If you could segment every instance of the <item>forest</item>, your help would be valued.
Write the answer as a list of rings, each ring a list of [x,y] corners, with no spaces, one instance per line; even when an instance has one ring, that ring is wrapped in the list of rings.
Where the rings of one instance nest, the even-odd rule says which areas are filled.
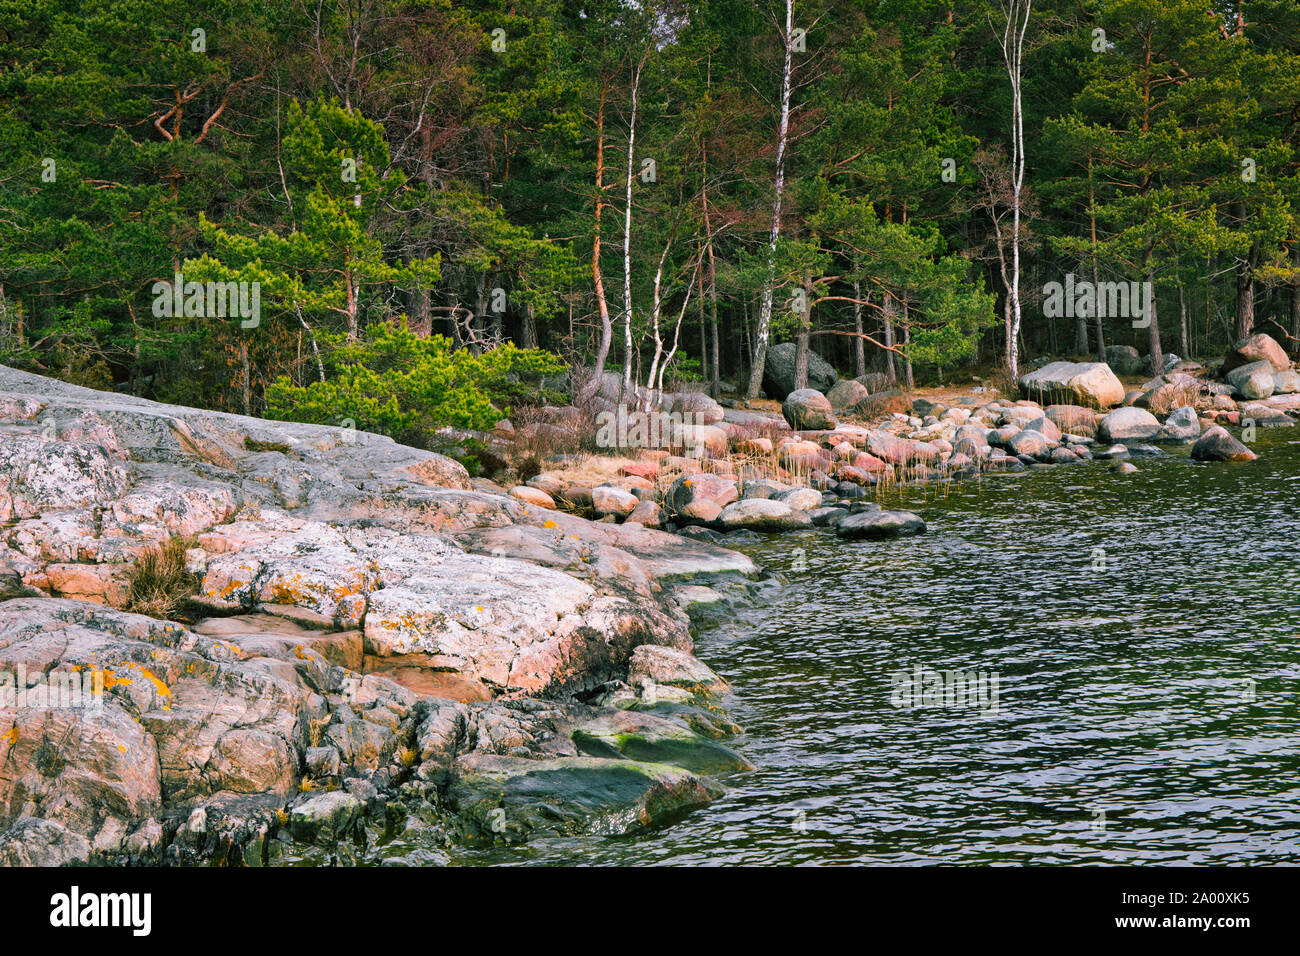
[[[758,396],[769,347],[794,341],[804,382],[810,351],[855,377],[877,372],[904,387],[1012,376],[1041,355],[1104,357],[1107,345],[1136,346],[1159,372],[1166,356],[1217,356],[1255,330],[1300,345],[1300,6],[1289,0],[343,0],[0,0],[0,363],[101,389],[235,413],[338,423],[406,437],[443,424],[485,429],[516,403],[539,402],[568,369],[576,396],[614,371],[628,389],[694,382],[714,395]],[[1150,289],[1143,320],[1061,300],[1077,283]]]

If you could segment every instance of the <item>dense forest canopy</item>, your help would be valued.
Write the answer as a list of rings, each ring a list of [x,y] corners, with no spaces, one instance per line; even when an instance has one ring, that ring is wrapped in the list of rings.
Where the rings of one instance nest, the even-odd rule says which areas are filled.
[[[600,365],[636,385],[693,378],[755,392],[767,346],[796,340],[855,376],[875,371],[919,385],[1048,354],[1102,355],[1107,344],[1209,357],[1255,329],[1296,347],[1300,334],[1300,6],[1293,0],[508,0],[212,0],[0,0],[0,362],[170,402],[248,413],[355,419],[360,427],[400,431],[417,418],[488,428],[497,409],[522,399],[518,375]],[[1084,308],[1046,308],[1049,286],[1068,283],[1150,283],[1149,324]],[[230,308],[186,307],[191,281],[230,289]],[[251,285],[259,292],[257,315],[233,305]]]

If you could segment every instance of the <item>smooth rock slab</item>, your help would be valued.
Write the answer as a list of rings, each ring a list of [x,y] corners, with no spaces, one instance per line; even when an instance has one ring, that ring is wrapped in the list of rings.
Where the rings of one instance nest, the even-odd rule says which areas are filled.
[[[571,835],[586,834],[623,835],[643,831],[710,803],[709,789],[693,773],[673,766],[622,759],[567,757],[538,760],[487,754],[472,754],[457,760],[446,801],[458,816],[464,838],[471,841],[521,843],[540,835]]]
[[[850,539],[880,539],[924,533],[927,529],[926,523],[914,513],[903,511],[867,511],[849,515],[836,524],[836,532],[839,537]]]
[[[694,773],[712,775],[753,769],[752,764],[731,749],[707,739],[675,721],[648,714],[619,710],[602,714],[577,726],[570,735],[580,753],[589,756],[640,761],[676,766]]]

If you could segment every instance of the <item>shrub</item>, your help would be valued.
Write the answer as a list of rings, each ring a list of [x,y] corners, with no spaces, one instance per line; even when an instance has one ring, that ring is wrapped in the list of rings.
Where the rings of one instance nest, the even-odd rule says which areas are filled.
[[[455,349],[447,336],[418,337],[406,327],[380,323],[370,328],[362,342],[341,346],[333,356],[333,371],[325,382],[315,381],[301,387],[283,377],[267,389],[268,415],[291,421],[337,425],[349,418],[356,428],[411,440],[445,426],[487,431],[520,399],[538,400],[538,386],[528,384],[564,368],[557,357],[538,349],[521,349],[509,342],[479,355]]]

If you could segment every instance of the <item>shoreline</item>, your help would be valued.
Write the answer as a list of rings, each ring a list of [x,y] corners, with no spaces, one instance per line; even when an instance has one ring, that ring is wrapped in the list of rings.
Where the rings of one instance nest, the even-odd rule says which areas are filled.
[[[0,547],[0,664],[24,662],[36,675],[90,669],[106,676],[102,711],[34,707],[0,712],[1,804],[12,809],[0,828],[0,864],[260,864],[377,862],[395,833],[416,834],[433,862],[444,845],[521,842],[541,833],[634,832],[711,801],[726,775],[749,768],[724,742],[739,731],[721,706],[728,686],[693,656],[689,620],[677,593],[715,575],[758,574],[754,562],[735,552],[642,527],[610,527],[475,489],[458,462],[372,435],[166,406],[0,368],[5,538]],[[185,540],[184,565],[198,585],[177,622],[131,612],[140,559],[173,538]]]
[[[1217,424],[1241,424],[1242,411],[1216,399],[1156,418],[1133,402],[1109,410],[972,395],[943,405],[919,396],[905,412],[763,440],[762,411],[718,408],[702,439],[719,454],[695,460],[661,452],[613,461],[620,476],[589,488],[562,486],[564,467],[508,491],[469,474],[457,461],[365,433],[164,406],[0,368],[4,541],[0,543],[0,661],[44,674],[89,670],[105,676],[103,712],[32,708],[0,712],[0,756],[10,768],[0,805],[20,808],[0,827],[0,864],[200,864],[263,865],[446,861],[452,848],[519,844],[540,836],[632,833],[654,828],[715,800],[728,776],[754,768],[726,743],[742,732],[727,715],[727,683],[693,655],[691,605],[715,600],[709,582],[763,575],[751,558],[725,547],[735,536],[827,527],[842,539],[881,539],[926,532],[922,516],[880,505],[892,491],[1104,459],[1119,469],[1162,445],[1211,442],[1210,459],[1252,455]],[[140,561],[175,538],[194,587],[171,621],[132,612]],[[1249,406],[1285,425],[1300,396]],[[596,515],[596,521],[555,508],[557,499]],[[647,504],[658,508],[663,531],[647,525]]]

